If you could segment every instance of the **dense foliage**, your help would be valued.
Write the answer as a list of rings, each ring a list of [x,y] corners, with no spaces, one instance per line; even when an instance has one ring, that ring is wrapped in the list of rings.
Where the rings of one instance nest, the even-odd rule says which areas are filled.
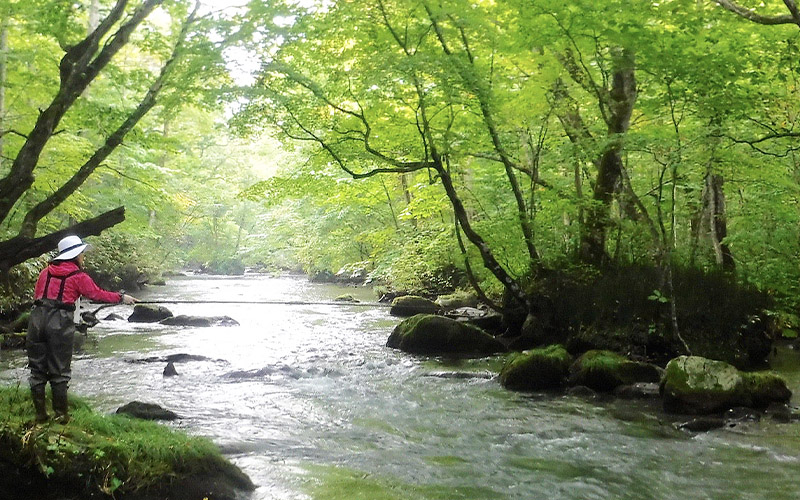
[[[524,288],[531,274],[548,267],[650,265],[658,269],[649,295],[669,303],[675,294],[672,267],[725,271],[776,296],[787,309],[796,307],[800,246],[800,159],[798,151],[800,32],[789,2],[759,5],[751,12],[727,1],[672,0],[661,2],[513,0],[485,1],[372,0],[361,2],[296,2],[286,0],[218,11],[201,10],[156,103],[115,150],[74,193],[38,223],[38,234],[54,231],[121,204],[128,219],[96,239],[95,268],[112,270],[109,284],[126,275],[143,282],[161,270],[186,265],[218,272],[240,273],[245,267],[366,274],[396,289],[421,292],[468,286],[471,275],[492,300]],[[122,57],[114,58],[70,110],[38,161],[36,181],[2,224],[3,238],[11,238],[23,228],[25,213],[73,173],[141,99],[171,51],[193,4],[168,0],[135,31]],[[4,21],[0,172],[6,173],[38,114],[59,84],[58,66],[65,47],[84,36],[94,7],[101,20],[116,2],[12,2],[0,1]],[[253,80],[232,78],[256,67]]]

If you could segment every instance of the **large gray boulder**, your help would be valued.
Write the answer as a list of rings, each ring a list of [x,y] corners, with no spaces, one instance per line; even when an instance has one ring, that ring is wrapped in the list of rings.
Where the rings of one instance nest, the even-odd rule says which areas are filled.
[[[707,414],[716,413],[738,406],[763,408],[773,403],[787,403],[792,394],[781,377],[769,372],[745,373],[741,372],[728,363],[695,356],[681,356],[670,361],[667,366],[661,389],[665,410],[677,413],[696,414]]]
[[[410,295],[394,298],[391,305],[390,314],[394,316],[405,317],[410,317],[419,314],[435,314],[441,310],[440,306],[428,299],[418,296]]]
[[[565,382],[573,359],[562,345],[552,345],[545,348],[529,350],[509,355],[499,375],[501,384],[508,389],[527,391],[551,389],[561,387]]]
[[[441,316],[423,314],[419,314],[405,320],[398,324],[387,341],[387,346],[416,354],[432,355],[485,356],[504,351],[505,347],[500,341],[476,327]]]
[[[133,313],[128,318],[128,322],[147,323],[156,323],[173,316],[173,313],[165,307],[160,305],[144,304],[138,304],[134,306]]]

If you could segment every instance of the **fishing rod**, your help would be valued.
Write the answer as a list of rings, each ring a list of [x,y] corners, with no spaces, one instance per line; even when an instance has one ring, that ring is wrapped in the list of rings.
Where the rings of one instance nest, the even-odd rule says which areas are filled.
[[[376,302],[361,302],[339,301],[296,301],[274,300],[221,300],[214,299],[192,300],[178,300],[162,299],[160,300],[141,300],[134,303],[139,304],[150,305],[181,304],[241,304],[264,305],[319,305],[342,306],[371,307],[391,307],[391,304]]]

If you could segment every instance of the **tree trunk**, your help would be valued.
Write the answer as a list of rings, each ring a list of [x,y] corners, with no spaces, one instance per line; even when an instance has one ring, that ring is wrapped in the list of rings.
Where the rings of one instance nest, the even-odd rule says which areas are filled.
[[[6,107],[5,100],[5,91],[7,75],[7,56],[8,46],[7,42],[8,28],[8,20],[3,18],[0,22],[0,169],[2,169],[4,161],[4,142],[3,135],[6,127],[5,124]]]
[[[726,210],[723,186],[724,180],[721,175],[710,173],[706,175],[703,195],[704,205],[704,215],[709,237],[714,251],[716,263],[725,271],[735,271],[735,262],[731,250],[724,240],[727,235]]]
[[[634,54],[627,49],[616,48],[614,52],[612,84],[604,109],[609,143],[600,159],[593,192],[593,202],[586,211],[586,223],[581,236],[579,256],[583,261],[596,265],[603,265],[607,263],[606,242],[607,231],[611,224],[610,217],[611,205],[615,194],[623,192],[621,174],[623,166],[622,160],[623,138],[629,127],[632,113],[637,97]]]
[[[79,43],[69,48],[60,61],[60,87],[52,101],[38,116],[37,120],[13,162],[10,170],[6,176],[0,180],[0,222],[7,218],[15,204],[33,184],[35,180],[34,172],[41,154],[62,118],[81,94],[111,60],[127,43],[131,34],[137,27],[163,0],[145,0],[101,47],[101,43],[111,29],[124,15],[127,0],[117,0],[107,17],[99,24],[97,29]]]
[[[59,241],[67,235],[76,235],[82,237],[97,235],[103,231],[125,220],[125,207],[119,207],[93,218],[39,238],[31,238],[19,236],[0,242],[0,272],[5,273],[12,267],[23,262],[28,259],[37,257],[56,248]]]

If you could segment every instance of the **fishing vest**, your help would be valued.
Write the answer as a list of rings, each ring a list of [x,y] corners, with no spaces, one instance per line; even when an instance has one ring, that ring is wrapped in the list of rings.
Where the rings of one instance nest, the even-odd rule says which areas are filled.
[[[85,272],[81,270],[75,270],[62,277],[52,275],[48,270],[44,288],[43,297],[35,302],[38,305],[45,305],[56,308],[74,311],[75,309],[75,304],[67,304],[63,302],[63,297],[66,281],[71,277]],[[50,289],[50,284],[52,279],[61,280],[57,296],[55,297],[49,297]]]

